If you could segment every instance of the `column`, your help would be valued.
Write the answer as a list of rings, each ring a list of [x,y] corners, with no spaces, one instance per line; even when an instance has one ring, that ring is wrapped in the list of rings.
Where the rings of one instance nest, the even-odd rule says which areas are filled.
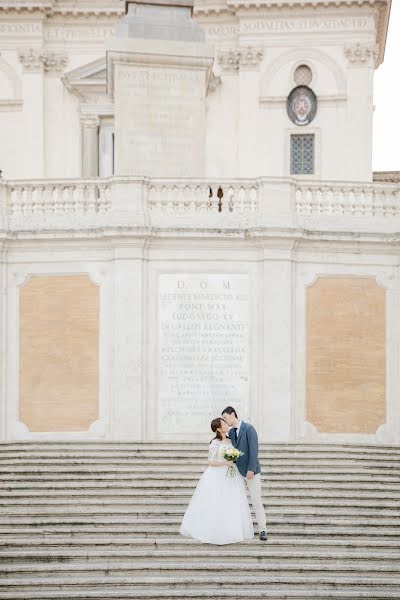
[[[94,177],[98,177],[99,173],[99,144],[98,140],[99,134],[99,117],[96,115],[84,115],[81,117],[82,131],[82,177],[87,178]]]

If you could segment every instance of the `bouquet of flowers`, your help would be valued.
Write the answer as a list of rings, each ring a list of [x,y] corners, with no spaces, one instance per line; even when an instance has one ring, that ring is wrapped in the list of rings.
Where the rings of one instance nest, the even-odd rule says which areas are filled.
[[[244,455],[244,453],[235,448],[231,447],[233,448],[227,448],[225,451],[224,455],[224,459],[227,461],[232,462],[236,461],[239,457]],[[236,475],[236,471],[233,465],[229,465],[228,469],[227,470],[226,476],[234,477]]]

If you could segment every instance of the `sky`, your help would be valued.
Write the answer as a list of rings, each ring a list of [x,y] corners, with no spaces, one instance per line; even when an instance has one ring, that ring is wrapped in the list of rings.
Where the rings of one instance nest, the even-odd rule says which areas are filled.
[[[384,61],[375,73],[374,82],[374,107],[373,170],[400,170],[400,88],[400,0],[392,0],[392,5]]]

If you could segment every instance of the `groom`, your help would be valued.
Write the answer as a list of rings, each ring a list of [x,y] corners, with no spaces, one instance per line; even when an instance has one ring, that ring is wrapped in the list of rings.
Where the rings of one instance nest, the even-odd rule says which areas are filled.
[[[250,424],[238,419],[238,415],[233,407],[229,406],[222,411],[222,417],[231,428],[228,434],[233,446],[243,452],[243,456],[237,459],[236,464],[241,475],[245,478],[260,531],[259,538],[263,541],[267,541],[266,522],[266,517],[261,494],[261,471],[258,456],[258,437],[255,428]]]

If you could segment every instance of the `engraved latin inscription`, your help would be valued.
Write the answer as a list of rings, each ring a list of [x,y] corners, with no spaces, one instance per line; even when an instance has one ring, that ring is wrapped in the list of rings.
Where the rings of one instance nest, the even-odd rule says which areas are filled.
[[[161,274],[159,278],[159,393],[158,432],[184,433],[188,428],[199,433],[208,432],[210,420],[220,414],[222,409],[228,404],[234,405],[242,415],[246,416],[249,394],[249,316],[248,274]]]
[[[205,95],[204,72],[196,70],[165,68],[150,68],[119,64],[116,68],[116,133],[118,137],[117,152],[117,170],[121,174],[184,176],[198,172],[201,167],[201,141],[204,129],[204,109]]]
[[[293,18],[289,20],[275,19],[241,22],[240,34],[265,32],[282,33],[293,31],[298,32],[339,31],[347,31],[373,29],[374,25],[373,20],[367,17],[345,17],[341,18]]]

